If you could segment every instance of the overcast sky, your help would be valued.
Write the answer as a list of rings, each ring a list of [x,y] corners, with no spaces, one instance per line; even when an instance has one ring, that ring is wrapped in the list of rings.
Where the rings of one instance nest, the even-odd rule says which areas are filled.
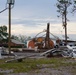
[[[59,19],[57,16],[58,15],[56,5],[56,1],[58,0],[15,0],[15,4],[13,9],[12,10],[12,16],[11,14],[12,18],[12,29],[11,27],[12,31],[11,29],[12,34],[17,35],[21,34],[22,35],[33,36],[42,31],[45,29],[46,29],[48,21],[50,24],[50,32],[54,34],[62,35],[64,34],[64,30],[62,26],[62,22],[60,17]],[[70,34],[69,36],[72,38],[76,39],[76,14],[70,14],[69,12],[68,17],[69,21],[70,20],[68,23],[68,34]],[[0,13],[0,24],[1,26],[3,25],[7,25],[8,27],[8,10],[7,10],[2,13]],[[7,0],[0,0],[0,11],[4,9],[6,6]],[[73,36],[70,35],[72,34]]]

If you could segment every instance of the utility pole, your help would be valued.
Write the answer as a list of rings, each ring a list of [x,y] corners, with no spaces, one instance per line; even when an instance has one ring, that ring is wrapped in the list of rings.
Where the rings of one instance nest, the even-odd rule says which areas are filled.
[[[9,55],[11,52],[11,4],[9,2],[9,39],[8,43],[9,49]]]
[[[9,15],[8,19],[9,29],[9,37],[8,42],[9,54],[11,54],[11,9],[13,4],[14,6],[14,0],[7,0],[8,6],[8,11],[9,9],[8,14],[9,12],[8,16]]]

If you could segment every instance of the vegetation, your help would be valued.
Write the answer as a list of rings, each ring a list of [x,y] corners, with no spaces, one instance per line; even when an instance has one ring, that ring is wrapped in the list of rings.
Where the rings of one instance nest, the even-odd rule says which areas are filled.
[[[7,45],[8,41],[8,36],[9,34],[7,32],[7,26],[3,25],[4,26],[0,26],[0,46],[8,47],[8,43]],[[19,41],[25,44],[25,48],[27,43],[26,41],[32,38],[30,37],[28,37],[23,35],[15,36],[17,35],[13,35],[12,34],[11,39],[14,39]],[[21,46],[14,46],[13,48],[17,47],[15,48],[21,48]]]
[[[56,5],[58,9],[57,11],[60,15],[60,16],[57,17],[60,17],[61,16],[62,20],[62,25],[65,30],[65,42],[67,45],[67,37],[68,39],[67,32],[67,24],[68,18],[67,17],[69,10],[69,8],[72,4],[73,5],[73,9],[69,11],[72,11],[73,13],[76,9],[76,0],[72,1],[74,0],[57,0],[57,4]]]
[[[76,0],[74,0],[73,5],[72,13],[73,12],[75,12],[76,10]]]
[[[7,26],[3,25],[5,26],[0,26],[0,43],[6,42],[8,37],[7,28]]]
[[[73,61],[75,60],[63,58],[43,58],[41,59],[26,59],[22,62],[14,61],[9,63],[5,63],[5,61],[8,59],[4,59],[0,60],[0,69],[7,70],[13,69],[11,70],[13,70],[13,73],[20,73],[24,72],[22,73],[26,72],[30,72],[30,71],[39,69],[47,67],[45,68],[51,68],[58,69],[60,67],[65,67],[63,68],[68,67],[70,68],[71,66],[72,70],[71,71],[76,73],[76,69],[75,65],[76,67],[76,62]],[[45,65],[47,66],[42,66]]]
[[[60,15],[57,17],[60,17],[61,15],[62,18],[63,27],[65,27],[65,19],[67,23],[67,20],[68,22],[67,16],[69,12],[74,12],[76,11],[76,0],[57,0],[57,1],[56,5],[58,10],[57,11]],[[69,9],[70,5],[72,9]],[[69,10],[70,10],[71,11],[69,11]]]

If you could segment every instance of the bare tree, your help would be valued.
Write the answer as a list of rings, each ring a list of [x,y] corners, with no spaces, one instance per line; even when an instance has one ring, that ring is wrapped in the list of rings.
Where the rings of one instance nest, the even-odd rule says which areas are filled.
[[[61,14],[60,15],[62,18],[62,25],[65,30],[65,43],[67,46],[67,21],[68,21],[67,17],[68,11],[68,7],[72,4],[71,0],[57,0],[57,4],[56,4],[58,9],[57,12]]]
[[[76,10],[76,0],[74,0],[73,3],[73,7],[72,12],[74,13]]]

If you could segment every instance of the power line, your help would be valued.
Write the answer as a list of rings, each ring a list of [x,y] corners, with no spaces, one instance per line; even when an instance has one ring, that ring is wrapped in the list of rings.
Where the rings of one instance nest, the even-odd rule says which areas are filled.
[[[0,13],[1,13],[7,10],[8,8],[7,7],[7,3],[6,1],[5,9],[1,10]]]
[[[1,13],[7,10],[8,9],[7,5],[8,3],[7,1],[5,8],[6,9],[1,10],[0,13]],[[11,9],[14,7],[15,1],[16,0],[14,0],[14,4],[12,5]]]
[[[1,11],[0,12],[1,13],[8,9],[9,8],[6,8]]]

